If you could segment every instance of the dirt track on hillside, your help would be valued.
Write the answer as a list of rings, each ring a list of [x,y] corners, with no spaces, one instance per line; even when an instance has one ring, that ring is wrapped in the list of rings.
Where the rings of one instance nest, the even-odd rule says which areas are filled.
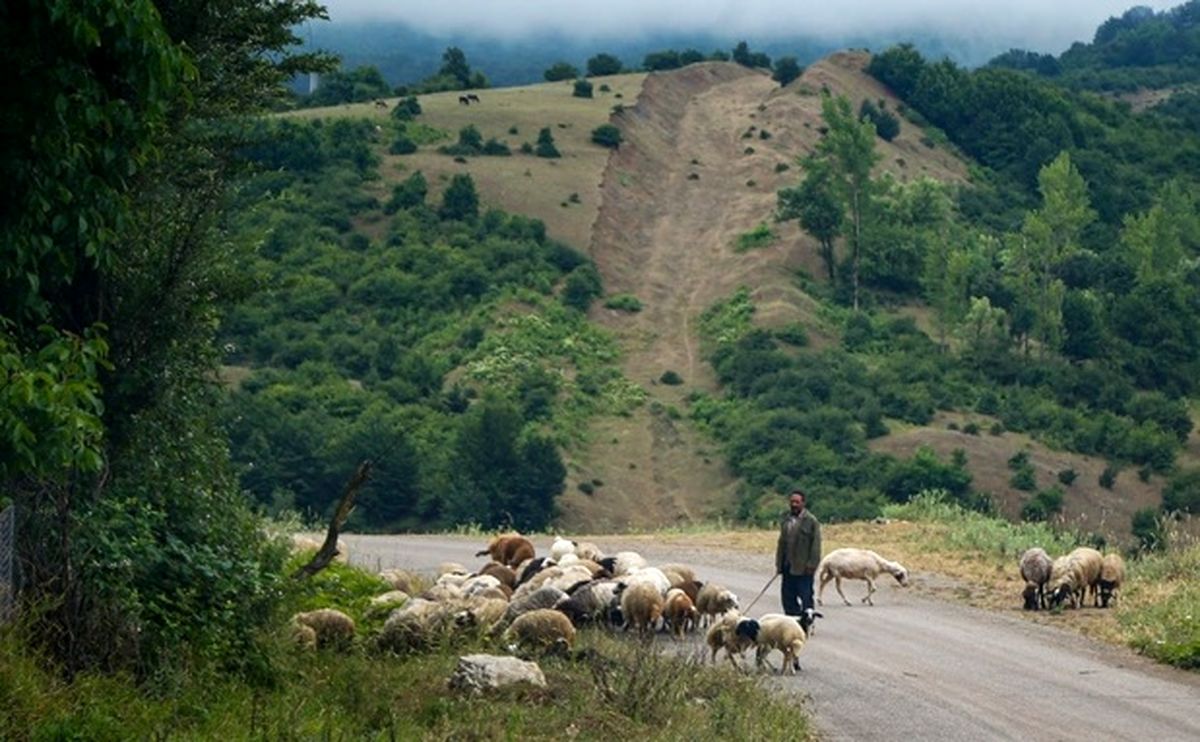
[[[782,691],[803,697],[823,738],[854,740],[1153,740],[1157,742],[1200,739],[1200,677],[1154,664],[1125,650],[1098,644],[1058,629],[926,598],[881,583],[874,607],[843,606],[830,586],[824,618],[801,656],[803,671],[794,678],[773,678],[769,682]],[[372,568],[393,566],[432,571],[442,560],[477,565],[474,552],[482,546],[482,538],[433,536],[388,537],[350,536],[351,561]],[[734,589],[747,604],[771,574],[770,556],[696,548],[671,550],[638,543],[638,549],[654,562],[681,561],[694,565],[701,578],[715,580]],[[774,588],[750,611],[754,615],[780,610]],[[847,586],[846,595],[855,601],[865,592],[860,583]],[[619,540],[595,539],[603,549],[620,548]]]

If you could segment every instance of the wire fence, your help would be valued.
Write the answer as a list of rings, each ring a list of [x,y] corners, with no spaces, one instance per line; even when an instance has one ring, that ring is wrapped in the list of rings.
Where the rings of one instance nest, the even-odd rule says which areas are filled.
[[[0,625],[12,619],[15,613],[16,587],[15,560],[16,510],[15,506],[11,506],[0,512]]]

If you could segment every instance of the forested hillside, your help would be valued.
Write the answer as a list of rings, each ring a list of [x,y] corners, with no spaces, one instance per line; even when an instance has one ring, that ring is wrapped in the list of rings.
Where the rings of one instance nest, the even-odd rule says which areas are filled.
[[[360,460],[374,459],[378,470],[360,497],[352,525],[359,528],[408,529],[465,523],[540,529],[551,521],[566,476],[558,448],[584,438],[590,415],[620,413],[639,402],[641,394],[612,366],[617,352],[612,340],[586,322],[584,313],[601,289],[593,267],[581,254],[547,237],[542,222],[482,208],[469,174],[430,184],[419,170],[408,174],[383,202],[370,195],[384,138],[369,121],[341,120],[263,123],[245,155],[264,172],[248,183],[230,229],[261,244],[246,273],[259,287],[250,300],[230,309],[223,323],[228,377],[238,379],[226,413],[242,484],[260,504],[321,514]]]

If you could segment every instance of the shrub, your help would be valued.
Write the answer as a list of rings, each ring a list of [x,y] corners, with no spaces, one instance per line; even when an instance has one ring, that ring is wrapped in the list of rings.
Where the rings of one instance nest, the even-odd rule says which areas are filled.
[[[582,312],[586,312],[595,298],[601,294],[602,288],[599,275],[593,266],[589,264],[585,264],[576,268],[567,276],[562,293],[562,301],[565,305],[576,309]]]
[[[618,74],[622,71],[622,63],[616,56],[606,53],[600,53],[587,60],[586,65],[588,76],[602,76]]]
[[[1055,487],[1048,490],[1043,490],[1039,492],[1024,504],[1021,511],[1022,520],[1037,522],[1045,521],[1062,511],[1064,494],[1061,489]]]
[[[575,81],[573,89],[573,96],[583,98],[593,98],[593,86],[591,82],[585,79],[579,79]]]
[[[399,100],[393,109],[391,114],[393,118],[402,121],[409,121],[422,113],[421,107],[416,97],[410,95]]]
[[[776,240],[777,236],[766,222],[761,222],[754,229],[740,235],[735,244],[735,251],[740,253],[752,249],[764,247],[771,244]]]
[[[1115,484],[1118,474],[1118,470],[1111,465],[1107,465],[1099,477],[1098,482],[1101,487],[1111,490]]]
[[[1027,466],[1029,463],[1029,453],[1027,450],[1017,451],[1013,456],[1009,458],[1007,464],[1010,469],[1015,471]]]
[[[549,82],[555,82],[574,79],[579,77],[579,70],[569,63],[562,61],[554,64],[545,70],[543,74],[544,79]]]
[[[393,141],[389,147],[389,153],[397,155],[404,155],[413,153],[417,151],[417,145],[405,135],[401,134]]]
[[[520,147],[520,151],[524,154],[534,154],[534,147],[528,142],[523,142]]]
[[[1010,485],[1016,489],[1026,491],[1033,491],[1037,487],[1035,471],[1032,467],[1027,464],[1017,469],[1010,479]]]
[[[803,70],[798,63],[796,57],[790,56],[779,57],[775,62],[772,79],[780,83],[781,87],[789,84],[802,75]]]
[[[594,493],[595,489],[594,485],[591,482],[585,481],[578,483],[577,488],[583,493],[590,496]]]
[[[511,156],[511,150],[507,144],[494,138],[490,138],[483,146],[481,151],[483,155],[492,156]]]
[[[1163,492],[1163,510],[1169,512],[1183,512],[1195,514],[1200,514],[1200,468],[1190,468],[1179,471],[1170,478]]]
[[[672,370],[666,370],[660,377],[659,381],[664,384],[673,386],[683,384],[683,379],[678,373]]]
[[[770,132],[764,128],[759,131],[759,136],[760,140],[769,140],[772,136]]]
[[[978,436],[980,432],[980,429],[978,424],[974,422],[971,422],[966,424],[963,428],[963,432],[969,435]]]
[[[803,326],[797,322],[793,322],[776,329],[773,334],[776,339],[795,347],[806,347],[809,343],[809,338]]]
[[[622,141],[622,136],[619,128],[611,124],[604,124],[592,130],[591,140],[598,145],[613,149],[619,148]]]
[[[1163,524],[1163,520],[1154,508],[1144,508],[1135,512],[1131,519],[1131,529],[1133,536],[1137,539],[1140,549],[1144,551],[1156,551],[1166,547],[1166,539]]]
[[[609,85],[605,83],[600,85],[598,89],[599,92],[611,92],[611,89]]]
[[[385,207],[385,212],[390,214],[402,209],[409,209],[423,204],[428,191],[428,184],[421,171],[416,171],[404,181],[394,186],[391,198]]]
[[[558,158],[562,156],[555,144],[550,127],[543,127],[539,132],[536,147],[534,150],[536,156],[544,158]]]
[[[999,436],[1003,435],[1006,431],[1005,427],[1002,422],[996,421],[989,428],[989,434],[995,436]]]
[[[457,220],[473,219],[478,216],[479,201],[473,180],[469,174],[455,174],[443,195],[443,201],[438,213],[442,219]]]
[[[774,170],[775,173],[781,173],[790,170],[790,166],[788,163],[780,162],[775,165]]]
[[[1060,483],[1066,486],[1071,486],[1078,476],[1077,472],[1072,468],[1068,468],[1058,472],[1057,477]]]

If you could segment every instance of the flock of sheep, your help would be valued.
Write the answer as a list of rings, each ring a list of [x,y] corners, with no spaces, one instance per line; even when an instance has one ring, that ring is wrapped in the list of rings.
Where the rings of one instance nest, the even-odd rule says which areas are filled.
[[[578,627],[595,626],[635,632],[644,639],[661,630],[677,639],[703,629],[713,663],[723,650],[736,668],[749,649],[754,648],[756,667],[763,668],[774,650],[783,654],[780,673],[799,670],[798,657],[821,614],[809,608],[799,618],[776,613],[753,618],[740,614],[738,596],[714,582],[701,582],[692,568],[681,563],[652,565],[638,553],[626,550],[607,556],[594,544],[557,538],[546,556],[537,556],[532,541],[515,533],[494,538],[477,556],[487,556],[489,561],[474,571],[455,563],[442,564],[432,586],[404,570],[385,570],[379,575],[394,588],[371,599],[372,609],[388,616],[381,630],[370,640],[378,650],[402,653],[420,649],[460,632],[479,632],[499,639],[511,649],[566,650],[574,644]],[[904,585],[908,576],[903,567],[871,552],[844,549],[831,552],[821,564],[822,584],[836,579],[840,595],[842,578],[864,579],[873,593],[873,578],[886,571]],[[294,639],[304,646],[340,646],[353,641],[356,628],[352,618],[339,610],[327,608],[295,614],[292,621]]]
[[[1023,596],[1025,610],[1058,608],[1068,603],[1073,608],[1081,608],[1089,591],[1096,607],[1107,607],[1124,580],[1125,568],[1121,555],[1114,553],[1104,555],[1092,548],[1080,547],[1065,555],[1052,560],[1044,549],[1036,547],[1024,551],[1019,561],[1020,574],[1025,581]]]

